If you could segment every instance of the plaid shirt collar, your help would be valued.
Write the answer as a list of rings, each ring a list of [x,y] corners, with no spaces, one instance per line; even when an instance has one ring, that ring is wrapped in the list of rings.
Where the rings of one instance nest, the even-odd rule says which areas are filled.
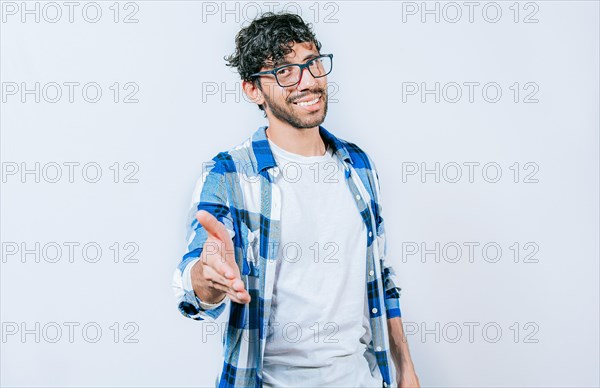
[[[277,166],[276,162],[267,139],[266,132],[267,126],[262,126],[253,133],[252,138],[252,145],[255,156],[257,160],[257,168],[259,173],[266,169]],[[321,126],[319,126],[319,133],[324,141],[332,150],[334,154],[335,154],[343,160],[352,164],[353,162],[350,154],[343,143],[338,138]]]

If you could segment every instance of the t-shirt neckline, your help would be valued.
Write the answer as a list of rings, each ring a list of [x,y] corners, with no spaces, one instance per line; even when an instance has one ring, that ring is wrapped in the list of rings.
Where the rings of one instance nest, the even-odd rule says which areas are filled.
[[[326,150],[323,155],[309,156],[305,156],[290,152],[276,145],[272,140],[267,138],[272,151],[274,155],[284,159],[301,163],[308,163],[324,161],[332,158],[331,148],[326,142]]]

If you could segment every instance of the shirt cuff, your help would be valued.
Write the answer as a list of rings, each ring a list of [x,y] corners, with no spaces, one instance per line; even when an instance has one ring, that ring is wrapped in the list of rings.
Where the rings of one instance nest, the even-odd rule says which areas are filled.
[[[214,309],[220,305],[225,301],[228,296],[226,295],[218,302],[214,304],[209,303],[201,301],[199,297],[196,294],[196,298],[200,307],[205,310],[210,310]]]

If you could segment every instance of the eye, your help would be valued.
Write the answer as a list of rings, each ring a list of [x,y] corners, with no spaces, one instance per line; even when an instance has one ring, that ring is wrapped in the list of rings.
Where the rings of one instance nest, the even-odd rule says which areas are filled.
[[[284,76],[288,74],[290,70],[289,68],[284,68],[280,70],[276,73],[279,75]]]

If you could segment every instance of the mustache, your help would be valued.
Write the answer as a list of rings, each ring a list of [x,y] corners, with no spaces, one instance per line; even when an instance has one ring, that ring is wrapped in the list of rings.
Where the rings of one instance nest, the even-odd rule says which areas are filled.
[[[321,96],[326,96],[326,92],[324,90],[320,89],[312,91],[311,91],[301,94],[303,95],[296,96],[292,99],[290,99],[290,102],[293,103],[297,101],[301,100],[308,96],[314,96],[312,95]]]

